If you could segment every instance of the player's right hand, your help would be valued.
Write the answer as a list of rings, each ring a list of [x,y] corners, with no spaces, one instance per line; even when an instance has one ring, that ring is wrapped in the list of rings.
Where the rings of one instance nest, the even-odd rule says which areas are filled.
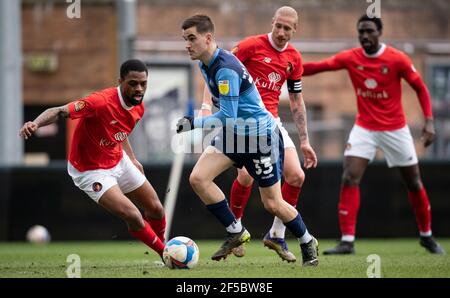
[[[19,135],[24,138],[27,139],[33,135],[36,131],[38,129],[38,125],[34,122],[30,121],[28,122],[26,122],[20,130]]]
[[[189,131],[193,129],[193,122],[194,118],[190,116],[184,116],[184,117],[178,120],[176,127],[176,132],[179,133]]]
[[[305,169],[316,168],[318,161],[317,156],[314,150],[310,145],[309,143],[302,143],[300,147],[302,152],[304,156],[304,165]]]

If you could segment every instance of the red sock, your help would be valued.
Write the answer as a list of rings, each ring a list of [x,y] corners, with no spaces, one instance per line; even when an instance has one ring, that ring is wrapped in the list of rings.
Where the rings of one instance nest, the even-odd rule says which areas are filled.
[[[165,242],[164,233],[165,235],[166,221],[165,215],[160,219],[156,219],[146,218],[152,228],[155,232],[159,239],[164,243]]]
[[[145,219],[144,221],[145,227],[138,231],[135,231],[129,230],[129,233],[138,239],[154,250],[155,250],[161,257],[164,249],[164,245],[152,229],[149,224]]]
[[[347,186],[343,185],[341,189],[340,196],[340,201],[338,207],[338,212],[339,222],[340,228],[342,235],[355,235],[355,230],[357,218],[357,215],[360,203],[360,197],[359,186]]]
[[[252,187],[252,185],[248,186],[249,187],[243,186],[241,185],[237,179],[235,179],[232,186],[231,190],[230,199],[230,208],[236,219],[238,219],[242,218],[243,214],[251,193]]]
[[[429,201],[428,196],[424,187],[423,187],[417,192],[408,192],[409,200],[413,208],[416,217],[416,221],[420,232],[425,233],[431,231],[431,218],[430,205]]]
[[[284,182],[282,186],[282,196],[284,200],[294,207],[298,206],[297,205],[299,196],[301,189],[300,187],[293,186],[285,182]]]

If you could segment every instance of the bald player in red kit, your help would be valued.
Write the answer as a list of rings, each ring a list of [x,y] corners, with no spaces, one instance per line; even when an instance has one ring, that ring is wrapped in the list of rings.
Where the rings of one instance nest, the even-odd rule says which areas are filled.
[[[142,117],[144,113],[143,97],[147,87],[148,70],[145,64],[138,60],[132,59],[121,64],[119,86],[110,88],[95,92],[84,98],[74,101],[62,106],[48,109],[41,114],[33,121],[26,122],[20,130],[20,135],[26,139],[30,137],[41,127],[55,122],[61,117],[75,119],[80,119],[73,136],[68,163],[68,171],[75,184],[93,200],[108,211],[125,221],[131,234],[154,250],[161,256],[164,248],[165,217],[163,208],[155,191],[144,175],[143,167],[135,157],[128,138],[136,124]],[[138,208],[142,208],[145,212],[143,217]]]
[[[431,145],[435,134],[430,96],[427,88],[407,55],[396,49],[379,42],[382,31],[382,23],[380,18],[370,18],[365,15],[358,20],[357,25],[361,47],[355,48],[341,52],[326,60],[304,64],[304,77],[325,71],[333,71],[341,69],[347,69],[355,91],[357,99],[357,112],[355,124],[350,134],[344,154],[344,165],[338,209],[339,224],[342,235],[340,243],[334,248],[324,251],[324,254],[355,254],[354,245],[357,215],[360,203],[360,196],[359,185],[363,175],[369,163],[374,158],[377,148],[381,149],[384,153],[388,166],[398,168],[407,187],[409,200],[414,210],[420,236],[420,243],[429,253],[441,254],[445,253],[441,246],[432,238],[430,205],[427,193],[421,179],[416,152],[411,134],[406,122],[401,100],[401,78],[405,79],[416,92],[425,120],[422,137],[425,146]]]
[[[267,34],[248,37],[240,42],[231,50],[234,54],[246,67],[253,79],[264,104],[266,108],[274,117],[283,136],[285,153],[285,159],[283,167],[284,181],[282,187],[282,196],[285,201],[296,207],[305,175],[301,167],[295,144],[289,136],[278,115],[278,109],[282,85],[287,81],[291,111],[299,133],[300,145],[304,158],[305,169],[317,167],[317,157],[309,142],[307,127],[306,111],[302,95],[302,84],[301,80],[303,71],[301,54],[288,42],[297,30],[298,20],[297,12],[291,7],[283,6],[276,11],[272,21],[272,31]],[[254,180],[244,167],[238,170],[238,175],[232,186],[230,196],[230,207],[237,220],[241,220],[250,195]],[[295,255],[289,251],[285,238],[285,226],[279,218],[275,217],[272,227],[266,234],[263,240],[264,245],[277,252],[281,259],[291,263],[296,261]],[[205,93],[201,112],[203,116],[211,112],[211,97],[210,93]],[[233,253],[240,258],[245,255],[244,245],[233,249]]]

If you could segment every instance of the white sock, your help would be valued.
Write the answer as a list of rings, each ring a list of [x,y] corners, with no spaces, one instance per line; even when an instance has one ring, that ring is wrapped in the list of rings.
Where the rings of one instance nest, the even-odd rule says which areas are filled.
[[[269,232],[270,233],[270,237],[275,238],[285,238],[285,232],[286,228],[282,221],[282,220],[277,217],[274,217],[273,225],[272,226]]]
[[[420,236],[423,237],[431,237],[432,235],[431,229],[430,231],[424,232],[420,232]]]
[[[342,234],[341,241],[350,242],[354,242],[355,240],[355,236],[353,235],[343,235]]]
[[[302,244],[307,243],[311,241],[312,239],[312,237],[306,229],[306,232],[299,238],[298,239],[301,245]]]
[[[242,231],[242,225],[240,220],[236,220],[233,222],[226,228],[227,232],[232,233],[238,233]]]

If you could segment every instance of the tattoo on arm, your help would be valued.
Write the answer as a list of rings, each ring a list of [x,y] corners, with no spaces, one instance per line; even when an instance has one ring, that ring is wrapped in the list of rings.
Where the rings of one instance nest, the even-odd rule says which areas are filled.
[[[306,110],[305,106],[301,93],[289,93],[290,101],[291,112],[299,133],[300,142],[303,143],[308,140]]]
[[[69,113],[67,105],[62,106],[50,108],[45,111],[38,116],[34,121],[38,126],[39,127],[45,126],[55,122],[59,119],[59,117],[67,118],[69,115]]]

